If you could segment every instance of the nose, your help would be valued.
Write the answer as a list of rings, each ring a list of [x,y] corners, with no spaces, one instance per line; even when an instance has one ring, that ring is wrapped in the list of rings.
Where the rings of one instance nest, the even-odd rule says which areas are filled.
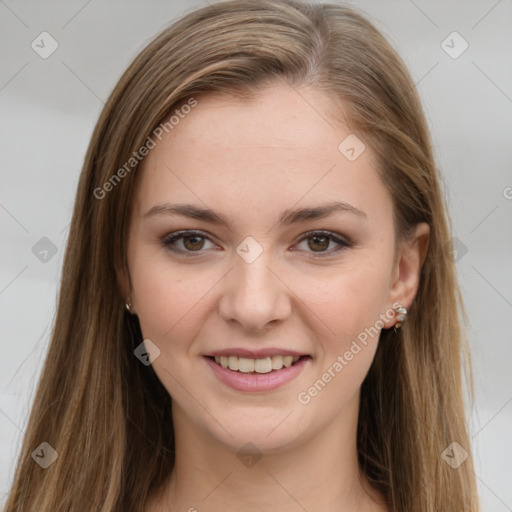
[[[230,324],[235,324],[247,331],[263,332],[271,325],[281,323],[291,315],[292,305],[291,291],[286,285],[277,267],[266,255],[266,250],[255,261],[249,263],[235,254],[234,268],[225,276],[223,288],[219,306],[219,312],[224,321]]]

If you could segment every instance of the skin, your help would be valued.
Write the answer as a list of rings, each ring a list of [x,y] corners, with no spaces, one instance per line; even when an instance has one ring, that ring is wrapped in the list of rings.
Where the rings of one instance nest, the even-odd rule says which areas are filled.
[[[298,401],[298,394],[308,390],[366,328],[373,326],[391,328],[397,321],[389,312],[396,301],[409,308],[418,289],[419,274],[428,244],[428,225],[419,224],[412,238],[395,246],[392,198],[376,172],[377,163],[369,145],[355,161],[349,161],[337,148],[351,130],[328,120],[327,113],[334,111],[328,97],[317,90],[274,84],[250,101],[217,95],[197,98],[199,103],[145,158],[134,199],[128,245],[128,259],[132,286],[122,285],[141,324],[143,335],[158,347],[161,355],[153,361],[154,370],[173,399],[173,420],[176,438],[176,464],[169,481],[161,493],[152,497],[146,511],[225,511],[227,502],[231,511],[386,511],[382,498],[358,473],[356,433],[361,386],[377,349],[378,335],[369,338],[367,343],[306,406]],[[218,381],[202,354],[230,347],[261,348],[290,348],[313,357],[297,377],[274,391],[260,393],[235,391]],[[275,223],[285,209],[317,206],[334,200],[346,202],[365,214],[343,212],[289,226]],[[144,216],[153,206],[164,203],[189,203],[217,211],[229,220],[230,227],[163,213]],[[247,263],[235,250],[248,235],[254,238],[264,251],[253,263]],[[170,233],[185,229],[202,231],[205,238],[177,240],[178,255],[161,242]],[[350,240],[353,245],[334,253],[338,243],[303,235],[310,230],[328,230]],[[250,468],[241,462],[236,453],[250,441],[263,457]]]

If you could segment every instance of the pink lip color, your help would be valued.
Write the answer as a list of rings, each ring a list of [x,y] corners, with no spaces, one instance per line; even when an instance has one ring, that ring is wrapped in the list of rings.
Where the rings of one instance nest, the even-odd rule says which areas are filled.
[[[288,367],[284,367],[280,370],[270,372],[265,374],[245,373],[230,370],[229,368],[224,368],[213,360],[207,357],[204,358],[220,381],[234,389],[240,391],[253,392],[270,391],[275,389],[296,377],[306,365],[311,362],[311,358],[302,358],[294,364]]]

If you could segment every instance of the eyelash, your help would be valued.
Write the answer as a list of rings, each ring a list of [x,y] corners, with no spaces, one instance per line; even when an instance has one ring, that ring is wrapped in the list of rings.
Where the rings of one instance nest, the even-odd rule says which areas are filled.
[[[299,243],[315,236],[326,237],[331,241],[333,241],[340,246],[333,250],[322,252],[311,252],[314,258],[323,258],[339,252],[352,246],[352,243],[340,237],[336,234],[332,232],[320,230],[305,233],[304,236],[296,243]],[[195,252],[199,256],[202,252],[202,250],[196,251],[190,251],[178,249],[172,247],[178,239],[197,237],[210,240],[208,236],[202,232],[198,231],[180,231],[168,235],[162,239],[162,246],[170,251],[181,254],[190,254],[192,258]]]

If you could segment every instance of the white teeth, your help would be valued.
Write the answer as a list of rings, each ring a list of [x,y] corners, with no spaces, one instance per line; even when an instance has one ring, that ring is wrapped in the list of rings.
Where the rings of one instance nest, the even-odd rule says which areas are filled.
[[[272,357],[268,357],[264,359],[256,359],[254,365],[254,371],[258,373],[268,373],[273,370],[272,365]]]
[[[289,355],[285,356],[278,355],[261,359],[255,359],[233,356],[215,356],[215,362],[223,367],[235,371],[239,371],[243,373],[250,373],[254,372],[259,373],[268,373],[274,370],[279,370],[284,367],[288,367],[300,359],[300,356],[293,356]]]
[[[253,359],[249,359],[240,357],[239,359],[238,357],[238,371],[245,373],[250,373],[254,371],[255,367],[255,360]],[[231,360],[231,355],[230,358]]]
[[[286,367],[288,367],[292,365],[293,361],[293,356],[289,355],[283,357],[283,365]]]
[[[273,369],[277,370],[282,368],[283,366],[283,356],[278,355],[271,358],[272,360],[272,369]]]

